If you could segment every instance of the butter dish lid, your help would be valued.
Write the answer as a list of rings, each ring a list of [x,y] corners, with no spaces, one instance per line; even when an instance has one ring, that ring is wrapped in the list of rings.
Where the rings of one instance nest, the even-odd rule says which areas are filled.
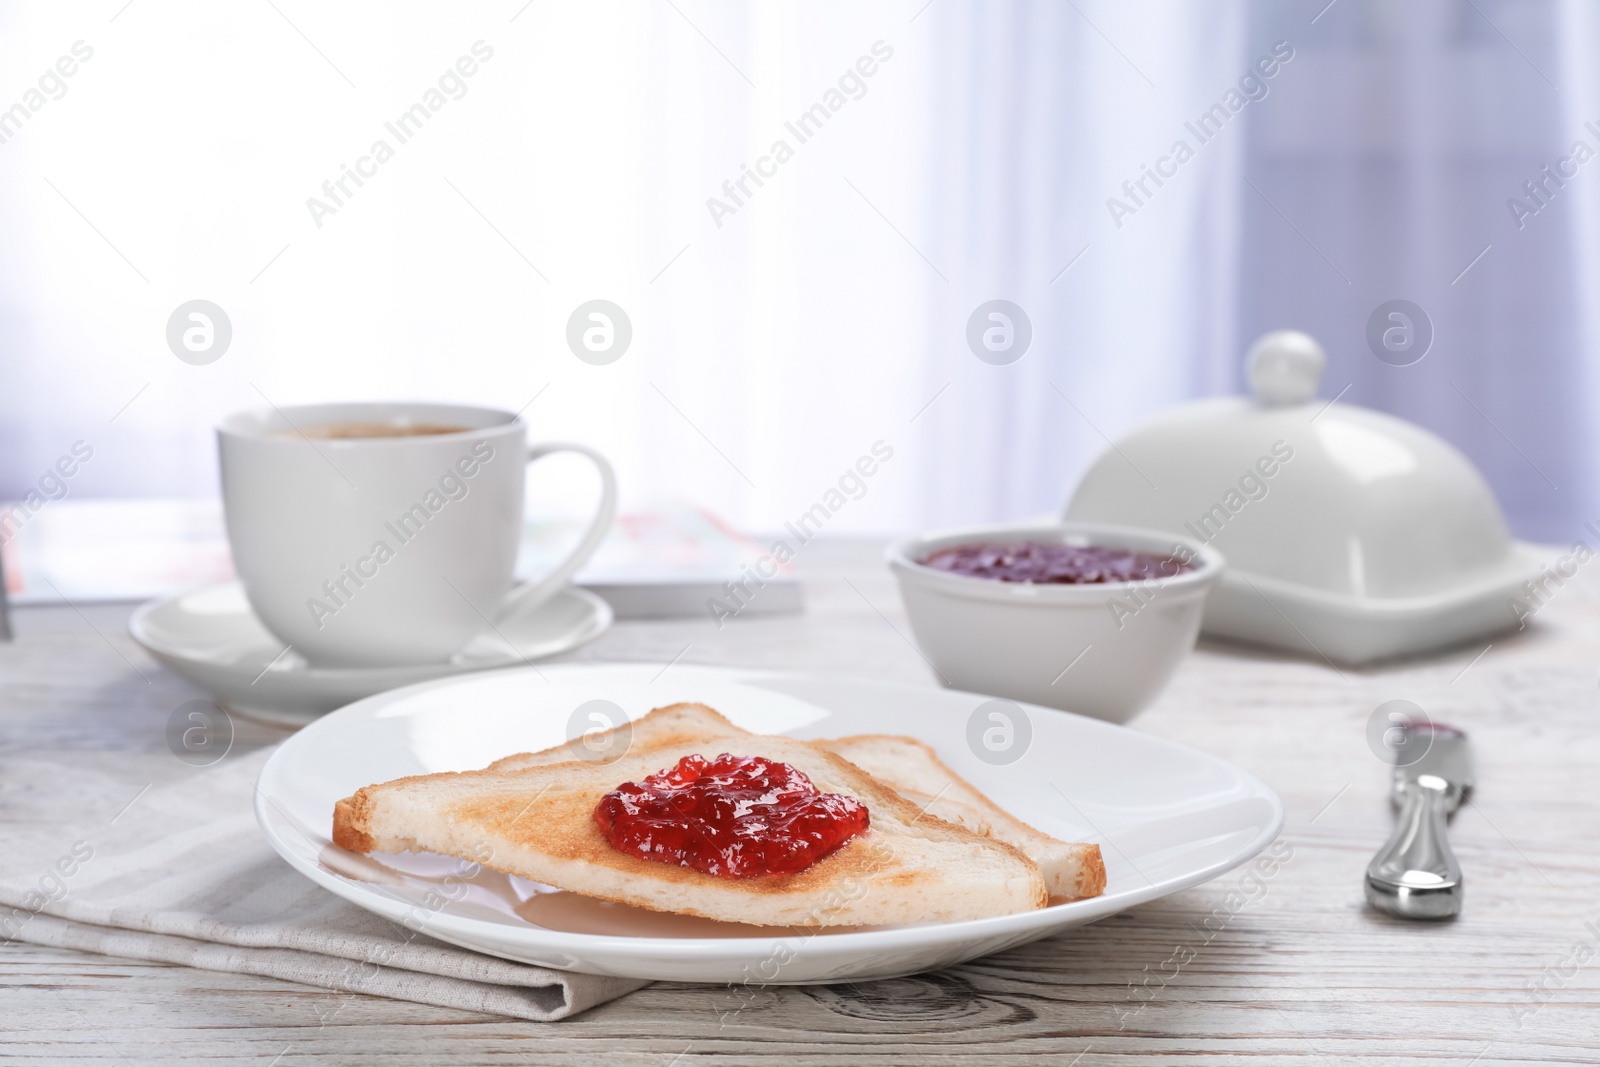
[[[1212,544],[1224,554],[1234,581],[1260,578],[1274,587],[1357,601],[1415,598],[1492,585],[1527,572],[1528,557],[1512,539],[1496,500],[1482,476],[1462,453],[1434,434],[1405,420],[1348,404],[1316,400],[1325,363],[1321,345],[1303,332],[1281,331],[1261,337],[1245,358],[1251,396],[1193,402],[1161,414],[1118,441],[1089,468],[1066,507],[1064,518],[1166,529]]]

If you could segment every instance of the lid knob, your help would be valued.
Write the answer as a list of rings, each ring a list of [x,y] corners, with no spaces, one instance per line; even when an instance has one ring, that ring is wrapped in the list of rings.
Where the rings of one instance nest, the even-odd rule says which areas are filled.
[[[1321,345],[1309,334],[1293,330],[1281,330],[1266,334],[1257,340],[1246,355],[1245,364],[1246,376],[1255,398],[1264,406],[1286,406],[1304,403],[1313,399],[1319,388],[1325,364],[1325,354]]]

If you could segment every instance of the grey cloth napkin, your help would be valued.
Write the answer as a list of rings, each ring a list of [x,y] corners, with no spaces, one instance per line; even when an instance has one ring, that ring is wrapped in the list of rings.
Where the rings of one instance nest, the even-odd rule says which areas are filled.
[[[487,956],[429,938],[342,900],[297,873],[270,848],[256,824],[253,809],[254,784],[270,749],[200,770],[185,782],[148,790],[111,821],[28,831],[0,856],[0,941],[18,940],[118,956],[275,977],[331,989],[330,1014],[351,994],[368,994],[539,1021],[557,1021],[644,986],[643,981],[561,972]]]

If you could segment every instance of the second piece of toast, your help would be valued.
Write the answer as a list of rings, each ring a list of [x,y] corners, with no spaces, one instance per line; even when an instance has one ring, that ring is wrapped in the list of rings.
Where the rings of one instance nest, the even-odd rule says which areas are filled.
[[[1038,863],[1052,897],[1076,899],[1101,895],[1106,885],[1106,872],[1098,845],[1062,841],[1044,833],[1006,812],[940,760],[933,748],[914,738],[890,735],[859,735],[813,742],[854,763],[901,793],[904,797],[933,816],[1014,846]]]

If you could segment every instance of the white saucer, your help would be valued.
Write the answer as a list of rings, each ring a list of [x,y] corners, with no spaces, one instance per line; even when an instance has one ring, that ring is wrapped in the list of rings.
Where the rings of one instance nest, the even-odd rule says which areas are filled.
[[[256,793],[256,817],[270,843],[294,868],[340,897],[435,938],[498,956],[557,969],[642,978],[725,983],[798,984],[896,976],[942,967],[1061,932],[1217,877],[1256,856],[1280,831],[1284,808],[1274,793],[1255,777],[1211,755],[1103,721],[1033,705],[1011,704],[1023,745],[1018,758],[1001,766],[979,756],[969,733],[991,699],[972,693],[811,676],[656,664],[554,664],[539,670],[508,670],[437,681],[371,697],[323,718],[283,742],[263,768]],[[610,700],[635,719],[655,706],[682,701],[705,701],[745,729],[810,738],[866,733],[908,734],[925,740],[954,769],[1023,821],[1065,840],[1101,843],[1108,879],[1104,895],[1023,913],[969,921],[818,933],[743,926],[606,904],[482,868],[466,877],[459,862],[424,853],[358,855],[332,846],[330,835],[334,803],[366,785],[408,775],[482,767],[501,756],[558,745],[573,733],[576,709],[595,699]]]
[[[585,590],[569,586],[544,604],[497,621],[448,661],[401,667],[314,667],[267,630],[252,611],[240,583],[232,582],[202,587],[141,605],[130,618],[129,631],[134,640],[170,669],[212,693],[224,705],[253,717],[301,725],[355,700],[398,687],[463,673],[523,664],[569,651],[597,638],[610,627],[614,615],[605,600]]]

